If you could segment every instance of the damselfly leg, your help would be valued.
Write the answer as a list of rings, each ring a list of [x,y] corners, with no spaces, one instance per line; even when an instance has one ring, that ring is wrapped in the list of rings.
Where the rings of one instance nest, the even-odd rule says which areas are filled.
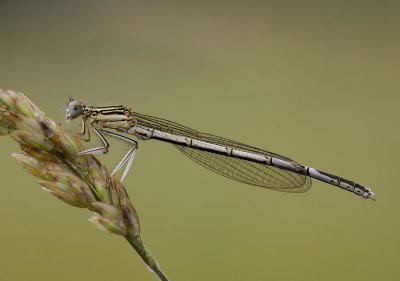
[[[104,153],[104,154],[108,152],[109,144],[101,132],[101,131],[91,124],[90,125],[90,126],[96,134],[102,143],[102,146],[100,146],[84,150],[76,154],[78,155],[93,154],[93,155],[97,154]],[[86,128],[86,122],[83,122],[84,126],[84,129],[83,127],[82,132],[88,132],[83,136],[87,136],[86,137],[85,141],[90,141],[90,133],[88,128]]]
[[[85,141],[90,141],[90,127],[94,131],[101,142],[101,146],[99,146],[81,151],[76,154],[79,155],[86,155],[90,154],[94,155],[96,154],[107,153],[110,146],[107,140],[104,135],[110,136],[115,138],[131,146],[129,150],[115,167],[109,176],[111,177],[115,174],[126,164],[123,174],[120,179],[121,183],[125,178],[133,163],[136,153],[138,147],[138,143],[134,140],[122,135],[108,131],[96,128],[93,124],[87,122],[87,120],[82,120],[82,131],[77,135],[81,135]]]
[[[132,146],[129,150],[121,160],[115,167],[113,171],[111,172],[110,177],[114,175],[118,170],[126,164],[123,174],[121,177],[120,181],[122,182],[125,178],[133,163],[136,153],[138,147],[138,143],[134,140],[122,135],[104,130],[100,131],[105,134],[116,138]]]

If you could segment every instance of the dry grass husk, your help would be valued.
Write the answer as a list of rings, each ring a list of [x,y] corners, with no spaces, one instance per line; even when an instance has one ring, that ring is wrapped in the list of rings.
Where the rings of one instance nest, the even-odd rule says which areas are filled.
[[[125,237],[153,272],[163,281],[168,280],[156,261],[142,243],[140,236],[139,220],[136,212],[125,189],[116,177],[109,177],[109,173],[103,164],[92,155],[77,155],[77,152],[82,151],[83,147],[80,139],[77,135],[66,132],[57,124],[49,118],[22,93],[0,90],[0,135],[9,135],[20,144],[21,152],[12,154],[15,159],[23,165],[23,169],[36,177],[43,189],[71,206],[85,208],[93,212],[94,216],[90,220],[97,226],[108,231]]]

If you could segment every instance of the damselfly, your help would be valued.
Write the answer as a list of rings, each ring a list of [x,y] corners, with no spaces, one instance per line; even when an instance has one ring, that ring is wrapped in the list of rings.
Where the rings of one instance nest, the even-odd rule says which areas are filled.
[[[125,106],[116,106],[100,107],[86,106],[83,102],[70,99],[66,112],[66,119],[72,119],[82,116],[82,134],[85,140],[90,140],[90,128],[94,131],[101,141],[101,146],[92,148],[79,152],[80,155],[106,153],[109,148],[109,144],[104,136],[111,136],[119,139],[129,144],[131,148],[116,166],[110,175],[113,175],[126,164],[121,180],[125,178],[134,160],[138,145],[137,141],[119,133],[120,132],[132,135],[141,140],[154,139],[174,144],[178,150],[194,161],[210,170],[233,180],[278,191],[289,192],[307,192],[311,186],[311,177],[351,192],[364,198],[374,199],[374,192],[369,188],[350,180],[318,170],[308,166],[303,166],[287,157],[267,151],[225,138],[196,131],[180,124],[163,119],[138,113]]]

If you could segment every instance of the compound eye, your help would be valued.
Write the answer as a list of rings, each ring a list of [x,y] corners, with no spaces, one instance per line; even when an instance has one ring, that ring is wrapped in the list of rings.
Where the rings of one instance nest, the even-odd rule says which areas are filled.
[[[78,117],[83,114],[84,105],[82,102],[78,101],[71,101],[68,106],[67,110],[66,111],[66,118],[69,119],[73,119]]]

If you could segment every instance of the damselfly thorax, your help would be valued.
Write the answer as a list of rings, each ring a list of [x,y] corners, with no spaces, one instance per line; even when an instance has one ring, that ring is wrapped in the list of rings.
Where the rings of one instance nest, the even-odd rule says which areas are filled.
[[[87,118],[89,122],[94,125],[98,128],[105,128],[114,129],[120,131],[125,131],[134,126],[135,124],[133,114],[130,108],[127,108],[123,106],[98,107],[97,107],[87,106],[84,110],[82,116],[83,118]]]
[[[92,148],[79,152],[80,155],[104,153],[108,151],[109,145],[105,136],[115,137],[129,144],[131,148],[116,166],[110,175],[112,176],[125,165],[121,181],[125,178],[133,162],[139,143],[123,134],[135,135],[139,140],[155,139],[173,144],[182,153],[197,163],[214,172],[237,181],[278,191],[291,192],[304,192],[309,190],[311,186],[311,177],[349,191],[364,198],[374,198],[374,194],[371,189],[355,182],[329,173],[323,172],[308,166],[302,166],[290,158],[222,137],[200,132],[174,122],[159,118],[138,113],[125,106],[114,106],[100,107],[86,106],[83,102],[70,100],[66,113],[66,119],[72,119],[82,116],[82,134],[85,140],[90,140],[90,128],[95,132],[102,142],[101,146]]]

